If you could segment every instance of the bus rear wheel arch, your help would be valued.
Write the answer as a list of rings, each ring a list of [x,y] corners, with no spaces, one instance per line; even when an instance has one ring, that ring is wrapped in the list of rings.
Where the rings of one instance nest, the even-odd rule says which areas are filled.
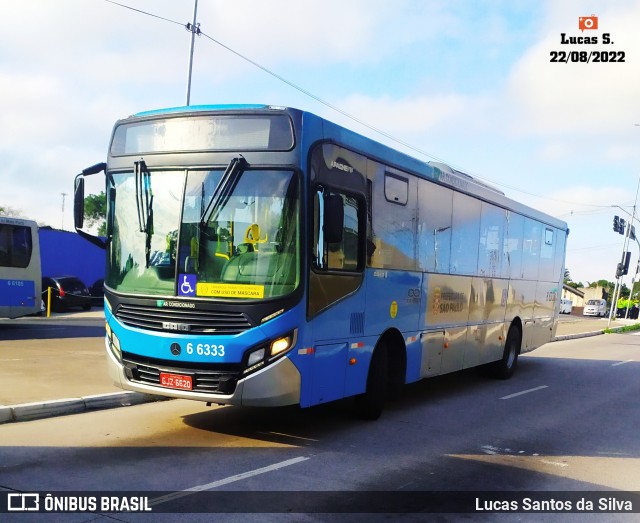
[[[375,420],[380,417],[386,400],[395,400],[399,399],[406,380],[406,350],[403,339],[399,332],[392,331],[384,334],[378,342],[373,352],[369,367],[365,392],[355,397],[355,406],[357,415],[363,419],[370,420]]]
[[[506,339],[502,358],[490,365],[489,369],[492,376],[498,379],[508,379],[512,376],[516,369],[519,355],[521,350],[522,336],[522,331],[520,326],[516,323],[512,323],[509,329]]]

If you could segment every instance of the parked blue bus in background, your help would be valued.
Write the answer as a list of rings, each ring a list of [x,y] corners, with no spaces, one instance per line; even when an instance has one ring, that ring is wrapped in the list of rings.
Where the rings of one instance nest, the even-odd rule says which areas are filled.
[[[243,106],[192,106],[140,113],[115,123],[106,163],[91,166],[76,177],[75,209],[76,227],[81,235],[85,176],[105,171],[108,206],[105,285],[106,343],[111,378],[124,389],[212,403],[255,406],[314,405],[353,396],[358,412],[363,418],[377,419],[387,397],[397,395],[405,383],[481,365],[503,379],[512,376],[519,355],[554,339],[562,286],[567,224],[512,200],[497,190],[443,164],[424,163],[305,111],[249,104]]]
[[[13,318],[40,313],[42,304],[41,291],[41,263],[38,232],[38,226],[36,222],[18,218],[0,217],[0,318]]]

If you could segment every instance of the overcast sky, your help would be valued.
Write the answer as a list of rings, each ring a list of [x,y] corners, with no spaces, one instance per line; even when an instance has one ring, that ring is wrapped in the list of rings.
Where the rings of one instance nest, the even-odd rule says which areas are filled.
[[[495,185],[509,196],[567,221],[570,228],[566,265],[574,281],[613,280],[625,238],[612,231],[613,215],[632,211],[640,176],[640,119],[640,0],[486,0],[198,0],[198,19],[203,32],[310,93],[431,156],[410,150],[353,121],[268,74],[205,37],[196,38],[191,104],[262,103],[306,109],[427,161],[436,158]],[[190,33],[183,27],[193,16],[193,0],[120,0],[124,4],[179,23],[152,17],[100,0],[4,0],[0,20],[0,205],[21,211],[21,215],[58,228],[71,229],[73,178],[83,168],[103,160],[115,120],[143,110],[185,105]],[[552,63],[552,52],[573,52],[607,51],[623,63]],[[597,15],[598,29],[579,30],[579,17]],[[561,44],[561,33],[568,39],[580,37],[597,38],[597,44]],[[638,245],[631,245],[633,266],[638,261]],[[95,192],[102,179],[95,175]],[[606,32],[612,43],[602,44]],[[67,193],[63,216],[63,193]]]

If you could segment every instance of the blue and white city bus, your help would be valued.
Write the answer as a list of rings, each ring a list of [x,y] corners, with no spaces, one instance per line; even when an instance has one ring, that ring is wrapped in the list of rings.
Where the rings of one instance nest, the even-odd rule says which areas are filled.
[[[41,263],[38,232],[38,226],[35,221],[8,217],[0,217],[0,318],[13,318],[40,313],[42,304],[41,289]]]
[[[106,343],[111,377],[123,389],[220,404],[274,406],[296,404],[305,407],[353,396],[359,413],[367,419],[379,417],[386,396],[396,394],[405,383],[481,365],[503,379],[512,376],[519,355],[553,340],[559,308],[567,230],[566,223],[511,200],[497,190],[443,164],[424,163],[305,111],[280,107],[245,105],[184,107],[140,113],[115,123],[106,163],[92,166],[76,177],[76,228],[81,231],[84,176],[105,170],[108,206],[107,271],[105,282]]]

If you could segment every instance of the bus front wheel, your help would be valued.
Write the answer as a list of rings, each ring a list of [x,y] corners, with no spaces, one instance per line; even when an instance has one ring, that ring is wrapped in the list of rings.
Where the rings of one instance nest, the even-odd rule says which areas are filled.
[[[356,413],[360,418],[368,420],[375,420],[379,418],[383,409],[388,387],[388,373],[387,350],[386,346],[381,343],[374,349],[369,369],[366,388],[365,392],[355,398]]]

